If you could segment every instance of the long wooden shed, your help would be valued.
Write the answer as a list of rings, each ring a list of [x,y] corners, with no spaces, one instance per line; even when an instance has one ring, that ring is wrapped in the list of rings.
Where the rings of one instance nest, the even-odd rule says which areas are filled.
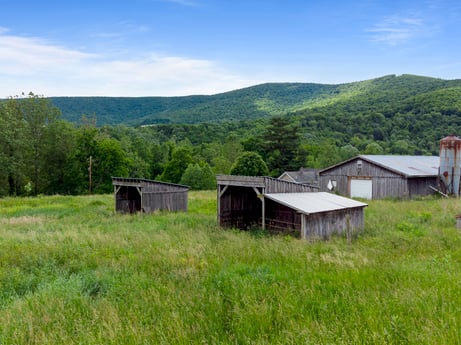
[[[438,156],[368,155],[361,155],[319,171],[320,191],[331,191],[347,197],[356,197],[368,199],[377,199],[389,197],[400,198],[409,198],[427,195],[434,192],[433,188],[438,186],[438,173],[440,161]]]
[[[123,213],[152,212],[157,210],[180,211],[187,211],[188,201],[188,186],[158,181],[139,178],[132,178],[112,177],[112,182],[114,187],[115,211]]]
[[[217,175],[218,209],[218,223],[224,227],[232,227],[244,230],[254,227],[260,227],[272,232],[287,233],[303,238],[320,238],[325,239],[336,233],[341,233],[349,230],[353,232],[363,227],[363,209],[367,204],[328,193],[319,193],[317,187],[266,177],[259,177],[224,175]]]

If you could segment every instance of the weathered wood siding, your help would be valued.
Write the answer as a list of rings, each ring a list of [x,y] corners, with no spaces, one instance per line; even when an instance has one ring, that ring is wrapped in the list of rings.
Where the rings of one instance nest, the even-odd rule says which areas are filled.
[[[188,201],[187,192],[181,191],[160,191],[158,192],[153,192],[143,193],[143,208],[144,212],[152,212],[156,210],[179,211],[187,211],[188,207]]]
[[[363,229],[364,223],[364,215],[363,208],[352,208],[354,209],[349,209],[326,212],[310,214],[308,215],[302,215],[302,238],[307,239],[328,239],[334,234],[338,234],[340,235],[344,233],[348,236]]]
[[[264,177],[265,185],[265,193],[284,193],[307,192],[313,192],[318,191],[318,188],[316,187],[305,184],[300,184],[277,179],[269,177]]]
[[[432,194],[434,192],[428,187],[431,186],[436,187],[436,189],[439,185],[439,181],[438,177],[421,177],[419,178],[413,178],[406,180],[408,181],[408,185],[409,193],[410,197],[421,196]]]
[[[350,186],[351,179],[370,178],[372,181],[372,195],[373,199],[388,198],[386,197],[405,198],[421,195],[427,195],[431,193],[428,185],[436,185],[436,177],[432,178],[425,177],[419,178],[409,178],[371,163],[362,159],[362,167],[358,168],[357,162],[358,158],[350,161],[327,170],[320,172],[320,191],[329,191],[327,187],[329,181],[336,181],[336,186],[334,191],[342,195],[350,197],[351,193]]]
[[[188,192],[189,188],[187,186],[144,179],[130,178],[113,178],[114,192],[117,212],[127,213],[142,212],[152,212],[157,210],[180,211],[187,211],[188,203]]]

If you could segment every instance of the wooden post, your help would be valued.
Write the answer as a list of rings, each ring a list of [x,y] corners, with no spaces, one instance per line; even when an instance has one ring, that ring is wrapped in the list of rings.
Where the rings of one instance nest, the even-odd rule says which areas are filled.
[[[346,233],[347,243],[350,244],[351,244],[352,237],[351,230],[351,218],[350,213],[347,213],[346,216]]]
[[[217,187],[217,221],[219,226],[221,226],[221,198],[224,194],[226,191],[228,187],[228,185],[226,185],[222,188],[221,189],[222,185],[218,184]]]
[[[301,239],[306,239],[308,238],[307,233],[307,228],[306,230],[307,225],[306,218],[307,216],[305,214],[301,214]]]
[[[265,229],[265,198],[263,192],[261,192],[255,187],[253,187],[253,189],[255,192],[258,198],[261,200],[262,204],[262,213],[261,211],[262,217],[262,221],[261,226],[264,231]]]

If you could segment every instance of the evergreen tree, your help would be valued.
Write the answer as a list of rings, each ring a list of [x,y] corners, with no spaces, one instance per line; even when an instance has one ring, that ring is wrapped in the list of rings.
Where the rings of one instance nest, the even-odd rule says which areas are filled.
[[[276,116],[271,118],[263,136],[264,142],[264,154],[271,176],[279,176],[285,171],[298,169],[300,165],[298,158],[298,154],[300,147],[300,128],[298,123],[288,116]]]

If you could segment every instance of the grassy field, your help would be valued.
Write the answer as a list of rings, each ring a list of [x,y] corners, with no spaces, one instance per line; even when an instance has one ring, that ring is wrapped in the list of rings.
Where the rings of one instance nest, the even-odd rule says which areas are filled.
[[[0,198],[0,344],[348,344],[461,344],[461,235],[455,226],[455,216],[461,212],[461,199],[438,199],[411,201],[371,201],[365,212],[365,230],[351,242],[339,236],[327,242],[308,242],[285,236],[270,236],[260,232],[243,232],[219,229],[216,224],[216,192],[190,192],[189,197],[189,212],[130,216],[114,214],[112,195],[74,197]]]

